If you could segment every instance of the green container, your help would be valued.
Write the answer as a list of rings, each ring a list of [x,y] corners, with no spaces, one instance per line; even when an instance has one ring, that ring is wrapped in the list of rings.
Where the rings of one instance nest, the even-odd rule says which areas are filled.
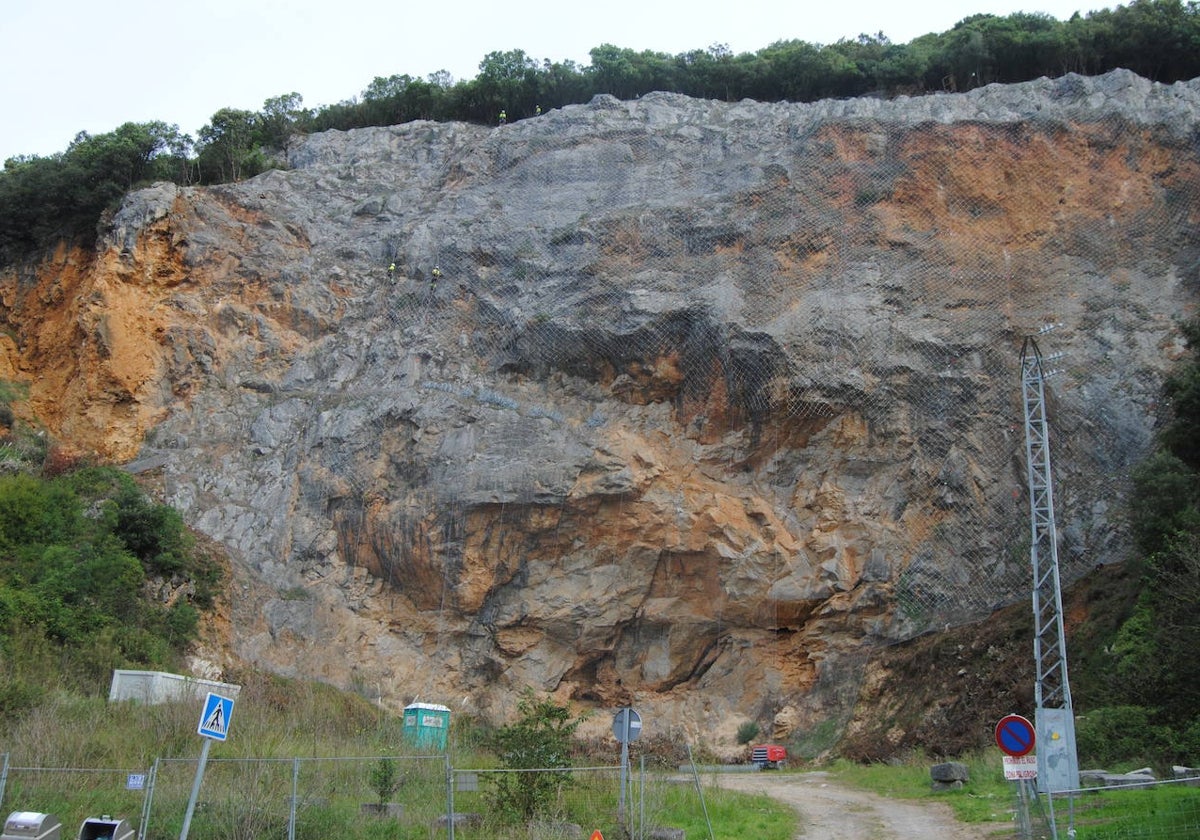
[[[450,709],[442,705],[423,703],[414,703],[404,708],[403,735],[406,743],[417,748],[445,750],[450,722]]]

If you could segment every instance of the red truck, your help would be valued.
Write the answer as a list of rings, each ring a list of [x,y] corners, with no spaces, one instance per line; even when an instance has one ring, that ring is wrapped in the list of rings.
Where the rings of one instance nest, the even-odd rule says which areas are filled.
[[[755,765],[760,769],[774,769],[783,766],[787,759],[787,752],[783,746],[770,744],[753,746],[751,752],[751,763]]]

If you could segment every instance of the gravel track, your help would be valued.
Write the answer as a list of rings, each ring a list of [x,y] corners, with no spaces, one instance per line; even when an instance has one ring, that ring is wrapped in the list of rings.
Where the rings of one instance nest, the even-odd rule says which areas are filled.
[[[908,840],[915,837],[924,840],[1001,840],[1015,836],[1012,823],[1006,821],[982,825],[970,825],[958,822],[947,803],[889,799],[875,794],[838,785],[824,772],[797,773],[762,773],[717,775],[717,783],[724,787],[745,792],[766,794],[795,808],[801,816],[801,825],[795,840]]]

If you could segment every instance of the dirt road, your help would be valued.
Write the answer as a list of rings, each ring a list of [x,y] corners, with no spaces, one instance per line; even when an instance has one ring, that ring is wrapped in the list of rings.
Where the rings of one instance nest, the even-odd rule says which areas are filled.
[[[1012,822],[998,822],[983,826],[968,825],[956,821],[949,806],[943,803],[896,800],[838,785],[824,772],[799,773],[757,773],[717,775],[718,784],[732,789],[753,793],[763,793],[793,806],[801,814],[801,827],[796,840],[908,840],[915,837],[924,840],[1000,840],[1014,836]]]

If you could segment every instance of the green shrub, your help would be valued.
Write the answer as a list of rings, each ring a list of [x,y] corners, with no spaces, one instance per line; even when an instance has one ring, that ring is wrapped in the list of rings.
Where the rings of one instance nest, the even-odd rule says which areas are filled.
[[[760,728],[757,722],[753,721],[746,721],[739,726],[736,735],[737,743],[743,745],[748,744],[758,736]]]
[[[387,804],[400,785],[400,779],[394,759],[385,756],[380,758],[378,762],[371,766],[368,772],[368,781],[377,798],[377,802],[381,809]]]
[[[14,722],[21,716],[37,706],[44,695],[43,691],[40,687],[33,685],[21,678],[0,683],[0,726],[6,727]]]
[[[1175,752],[1186,763],[1193,767],[1200,756],[1200,717],[1195,717],[1188,726],[1178,728],[1176,741]]]
[[[1140,706],[1117,706],[1093,710],[1078,718],[1076,726],[1076,745],[1081,766],[1097,766],[1107,769],[1153,764],[1160,767],[1170,763],[1175,737],[1170,728],[1153,723],[1153,710]]]
[[[489,779],[493,786],[489,800],[495,812],[510,819],[527,820],[544,810],[553,800],[561,788],[571,783],[570,762],[573,735],[584,719],[573,717],[568,709],[549,698],[538,698],[528,689],[518,703],[519,718],[515,723],[497,729],[492,736],[491,744],[503,767],[516,770],[530,769],[553,770],[561,768],[561,772],[517,773],[499,773]]]

